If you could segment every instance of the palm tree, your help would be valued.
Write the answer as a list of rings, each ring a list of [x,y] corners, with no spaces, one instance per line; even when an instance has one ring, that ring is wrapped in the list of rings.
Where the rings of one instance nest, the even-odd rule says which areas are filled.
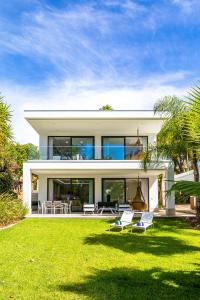
[[[194,174],[194,182],[184,181],[175,183],[170,190],[175,191],[181,192],[188,195],[192,195],[196,196],[196,212],[197,220],[200,221],[200,193],[199,170],[198,161],[200,154],[199,150],[200,146],[200,86],[196,85],[189,91],[186,100],[185,106],[188,111],[184,116],[184,120],[186,125],[183,133],[184,137],[188,144],[188,148],[192,151],[192,158]]]
[[[162,115],[166,119],[157,137],[157,147],[158,147],[157,151],[164,157],[169,157],[173,160],[175,168],[175,173],[181,173],[185,171],[188,167],[188,157],[190,153],[188,153],[188,146],[187,142],[184,138],[183,134],[185,126],[184,118],[183,117],[187,110],[184,104],[183,100],[182,100],[175,96],[166,96],[157,102],[154,106],[154,113]]]
[[[188,163],[188,157],[190,156],[190,152],[188,152],[188,146],[187,142],[184,138],[183,134],[185,127],[184,119],[183,117],[187,110],[184,104],[184,101],[175,96],[166,96],[159,100],[154,106],[154,113],[162,116],[165,120],[161,129],[157,136],[157,146],[149,145],[148,149],[145,153],[144,158],[144,168],[146,169],[148,164],[153,158],[158,160],[161,158],[169,158],[173,161],[174,165],[174,169],[175,173],[181,173],[189,168]],[[157,154],[155,158],[155,153]]]
[[[11,121],[11,116],[10,109],[9,105],[8,105],[3,101],[3,97],[0,95],[0,149],[4,148],[8,141],[12,139],[12,132],[10,123]]]
[[[99,109],[99,110],[104,111],[112,111],[113,109],[111,105],[107,104],[105,105],[100,108]]]
[[[10,168],[10,158],[7,149],[9,143],[12,139],[12,132],[10,123],[11,119],[11,115],[9,106],[3,101],[3,97],[0,95],[0,192],[4,192],[11,189],[12,183],[12,178]]]

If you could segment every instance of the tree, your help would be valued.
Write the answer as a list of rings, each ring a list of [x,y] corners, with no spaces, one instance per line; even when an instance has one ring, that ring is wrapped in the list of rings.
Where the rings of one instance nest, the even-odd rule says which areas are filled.
[[[39,157],[38,148],[31,143],[25,144],[14,143],[13,136],[11,126],[11,114],[9,105],[4,102],[3,97],[0,96],[0,193],[5,192],[9,192],[13,190],[13,186],[16,186],[21,179],[23,171],[23,162],[29,159],[36,159]]]
[[[160,156],[172,159],[174,163],[176,173],[181,173],[189,169],[189,162],[188,158],[191,158],[191,152],[188,151],[188,142],[184,138],[184,131],[186,126],[184,116],[187,111],[187,107],[184,105],[184,101],[175,96],[166,96],[157,102],[154,106],[154,113],[159,114],[165,118],[165,121],[160,131],[157,136],[157,151]]]
[[[187,102],[186,100],[185,107],[187,108],[187,112],[184,116],[184,120],[186,125],[183,132],[184,138],[188,142],[188,147],[192,152],[192,156],[194,175],[194,182],[189,182],[185,181],[174,183],[170,191],[176,191],[181,192],[185,194],[192,195],[196,196],[197,203],[196,204],[196,216],[199,223],[200,219],[200,191],[199,172],[198,159],[199,161],[200,153],[199,149],[200,147],[200,86],[196,85],[189,91],[187,97],[186,96]]]
[[[7,151],[6,151],[8,143],[12,142],[12,136],[13,138],[11,127],[11,114],[9,105],[7,105],[3,100],[3,98],[0,94],[0,192],[6,192],[11,190],[13,182],[11,172],[9,168],[9,157]]]
[[[113,110],[112,106],[111,106],[108,104],[107,104],[103,106],[98,110],[105,111],[112,111]]]
[[[38,148],[34,145],[30,143],[24,144],[16,143],[12,142],[14,143],[10,143],[7,148],[7,152],[10,158],[10,166],[12,170],[13,176],[16,181],[20,179],[23,173],[23,162],[29,160],[38,159],[39,157],[39,153]]]
[[[3,100],[3,98],[0,94],[0,151],[2,151],[9,140],[11,140],[13,136],[12,134],[11,125],[11,114],[9,105],[7,105]]]

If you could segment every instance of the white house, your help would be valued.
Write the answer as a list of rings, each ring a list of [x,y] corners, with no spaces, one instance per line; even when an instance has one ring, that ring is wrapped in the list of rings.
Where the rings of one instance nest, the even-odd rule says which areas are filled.
[[[154,115],[153,111],[73,111],[61,110],[57,111],[39,110],[29,110],[24,112],[25,118],[28,122],[36,131],[39,135],[39,148],[40,156],[38,160],[28,161],[24,163],[23,186],[23,198],[31,213],[32,210],[32,191],[31,178],[32,174],[38,175],[38,200],[42,203],[48,200],[52,201],[57,200],[65,201],[71,199],[73,211],[81,211],[83,203],[92,203],[107,202],[126,203],[134,198],[139,183],[141,187],[147,209],[153,212],[158,206],[158,175],[162,173],[166,179],[173,179],[173,166],[170,161],[166,160],[158,163],[152,162],[145,173],[141,161],[145,147],[149,144],[156,144],[156,136],[162,125],[163,120],[160,116]],[[166,198],[165,202],[167,215],[174,214],[174,198],[172,194]],[[169,188],[170,182],[166,181],[166,188]]]

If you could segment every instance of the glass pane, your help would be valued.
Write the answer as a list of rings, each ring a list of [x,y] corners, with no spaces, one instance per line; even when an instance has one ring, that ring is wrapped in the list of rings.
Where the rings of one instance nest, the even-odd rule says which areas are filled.
[[[93,193],[94,183],[92,179],[72,179],[72,188],[73,200],[79,200],[81,204],[82,206],[83,204],[84,203],[94,203],[94,197]]]
[[[72,140],[72,158],[75,159],[79,159],[90,160],[94,158],[94,151],[93,138],[89,137],[73,137]]]
[[[127,202],[131,200],[135,197],[137,189],[138,183],[138,179],[126,179],[126,202]],[[144,197],[144,199],[148,206],[148,179],[139,179],[140,183],[141,183],[141,187],[142,193]]]
[[[148,147],[147,146],[147,137],[126,137],[125,140],[125,159],[130,160],[139,160],[143,159],[144,152],[144,148]]]
[[[49,140],[49,159],[58,160],[62,160],[71,159],[71,141],[70,137],[50,137]]]
[[[72,211],[82,211],[83,203],[90,203],[90,204],[94,203],[94,183],[93,179],[73,179],[58,178],[54,179],[49,179],[48,182],[48,200],[54,201],[55,200],[60,200],[63,202],[67,202],[71,201],[72,207]]]
[[[69,201],[69,196],[71,193],[71,184],[70,179],[59,178],[57,179],[49,179],[48,196],[48,200],[54,201],[55,200],[60,200],[66,202],[68,199]]]
[[[120,179],[107,179],[103,180],[103,201],[106,202],[113,202],[124,203],[125,201],[125,184],[124,180]]]
[[[103,159],[120,160],[124,160],[124,138],[118,137],[104,137],[103,140]]]

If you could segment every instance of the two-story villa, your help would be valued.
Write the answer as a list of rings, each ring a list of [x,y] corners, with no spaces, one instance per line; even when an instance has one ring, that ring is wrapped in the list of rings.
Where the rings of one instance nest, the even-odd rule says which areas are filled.
[[[34,111],[30,110],[25,112],[25,118],[28,122],[36,131],[39,135],[39,148],[40,156],[38,160],[29,161],[24,164],[23,187],[23,198],[31,213],[32,210],[32,195],[31,178],[33,173],[38,176],[38,198],[41,203],[48,200],[59,200],[64,201],[69,198],[74,204],[73,211],[80,211],[83,203],[113,202],[122,203],[126,203],[135,197],[139,179],[139,181],[148,210],[153,211],[158,207],[158,175],[162,173],[166,179],[173,179],[173,167],[170,161],[166,160],[158,163],[152,161],[147,171],[145,173],[141,162],[145,148],[150,144],[156,144],[156,136],[162,125],[163,120],[160,116],[154,115],[153,111],[69,111],[63,110],[55,111]],[[174,197],[172,195],[165,198],[166,214],[174,214]],[[166,189],[168,189],[171,181],[165,181]]]

